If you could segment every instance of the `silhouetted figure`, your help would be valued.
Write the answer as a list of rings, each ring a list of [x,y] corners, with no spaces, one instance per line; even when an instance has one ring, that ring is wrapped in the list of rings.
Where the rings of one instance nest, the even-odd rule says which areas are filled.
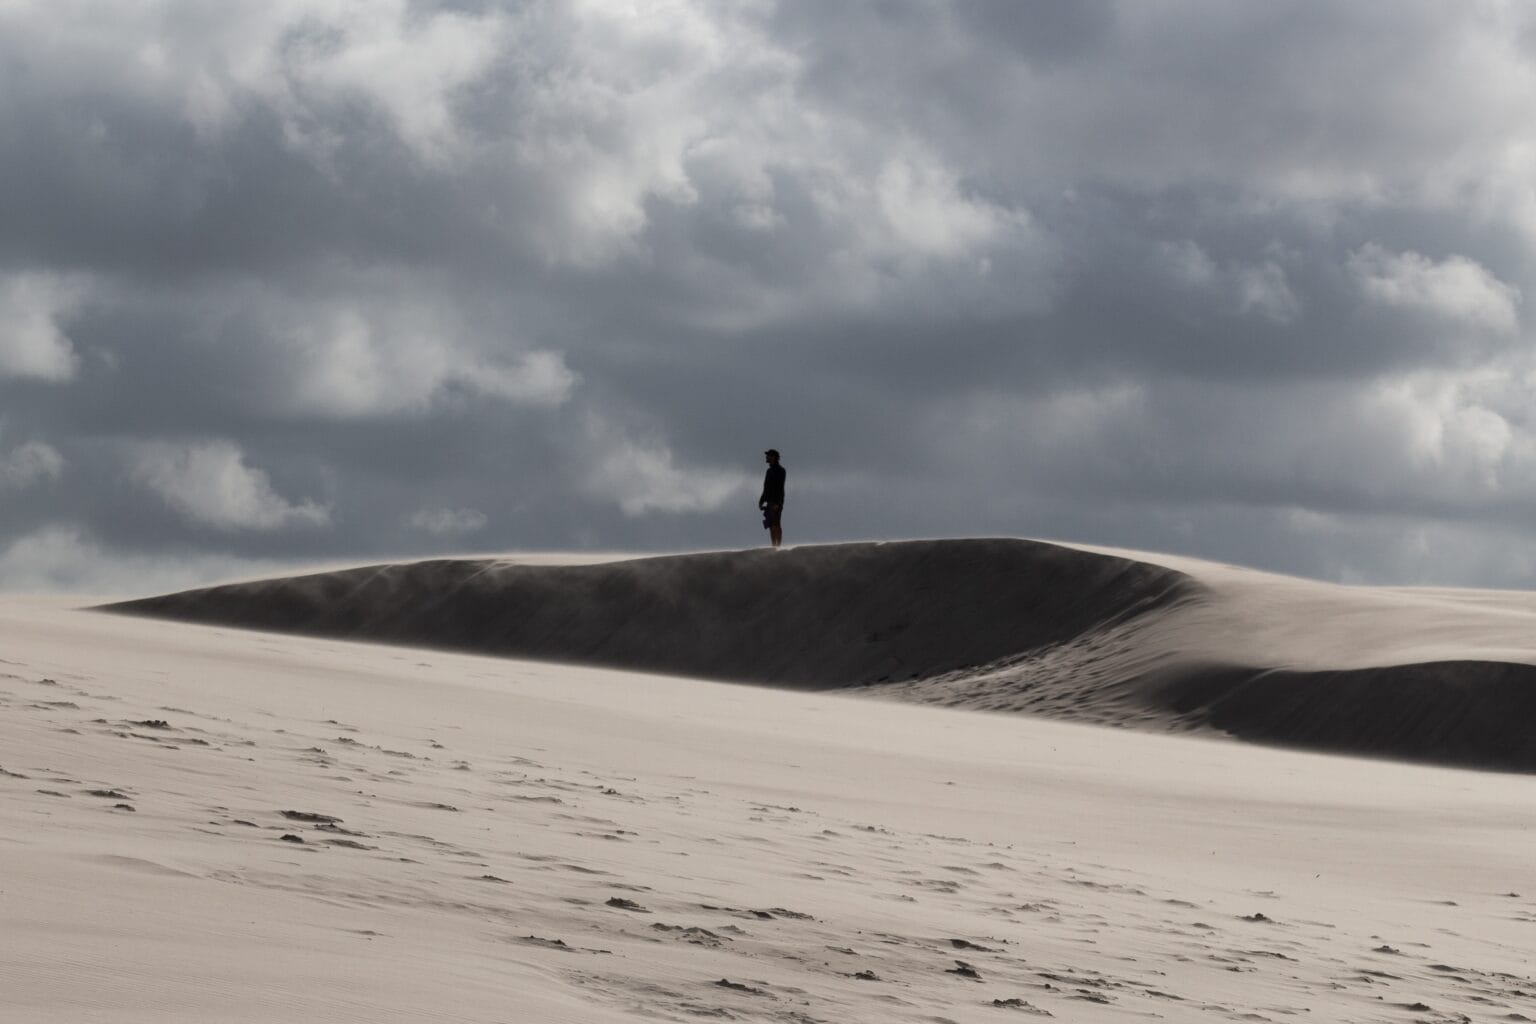
[[[763,514],[763,527],[769,530],[772,546],[778,549],[782,540],[781,515],[785,498],[785,488],[786,470],[780,464],[780,453],[775,449],[767,449],[764,454],[768,467],[765,476],[763,489],[759,501],[759,508]]]

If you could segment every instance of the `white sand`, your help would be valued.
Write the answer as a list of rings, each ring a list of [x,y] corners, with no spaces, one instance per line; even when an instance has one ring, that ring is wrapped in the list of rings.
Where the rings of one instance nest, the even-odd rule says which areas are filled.
[[[1128,1020],[1482,1021],[1536,1019],[1536,777],[1462,772],[840,697],[73,612],[59,601],[0,602],[0,1020],[10,1022],[727,1020],[805,1022]],[[1356,627],[1408,642],[1385,610]],[[282,817],[283,810],[335,816],[345,833]],[[963,959],[980,980],[951,973]],[[1446,597],[1472,607],[1492,598]]]
[[[1190,574],[1214,591],[1214,600],[1168,614],[1161,625],[1168,645],[1194,657],[1311,669],[1344,669],[1474,658],[1536,664],[1536,592],[1422,587],[1374,587],[1331,584],[1194,559],[1083,545],[1069,545],[1080,550],[1136,559],[1152,558],[1160,565]]]
[[[791,550],[718,552],[569,565],[479,557],[360,567],[155,596],[114,605],[117,612],[217,624],[816,690],[859,688],[917,702],[1180,732],[1198,730],[1354,756],[1388,756],[1429,763],[1536,772],[1536,606],[1530,595],[1334,586],[1185,559],[1089,550],[1020,539],[989,538],[805,546]]]

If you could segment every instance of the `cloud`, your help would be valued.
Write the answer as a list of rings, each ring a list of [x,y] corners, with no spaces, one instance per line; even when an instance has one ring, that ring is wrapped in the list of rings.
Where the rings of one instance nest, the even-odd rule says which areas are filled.
[[[0,456],[0,489],[23,489],[43,481],[59,479],[64,469],[65,461],[55,448],[43,442],[31,441],[17,446]]]
[[[60,320],[74,304],[75,289],[65,280],[55,275],[43,273],[0,274],[0,377],[28,377],[57,382],[67,381],[76,375],[79,361],[71,341],[60,326]]]
[[[267,66],[264,76],[269,87],[284,73],[282,104],[289,114],[291,128],[311,145],[325,145],[326,134],[308,130],[315,118],[308,102],[337,102],[353,96],[372,104],[390,119],[398,135],[417,156],[433,162],[449,159],[462,142],[456,109],[458,94],[481,78],[500,52],[503,17],[497,13],[423,9],[404,0],[386,0],[365,6],[330,2],[308,4],[311,32],[265,51],[264,58],[287,57],[286,67]]]
[[[43,60],[68,64],[82,91],[118,92],[137,103],[167,107],[209,139],[232,128],[253,99],[279,114],[287,139],[322,156],[342,138],[326,126],[340,108],[361,104],[381,115],[415,155],[431,160],[456,143],[456,93],[480,77],[498,52],[501,14],[430,8],[400,0],[373,0],[363,5],[340,0],[234,0],[212,17],[178,0],[150,0],[127,7],[93,0],[12,0],[7,6],[14,34],[25,38]],[[48,32],[54,18],[70,18],[68,33]],[[128,54],[118,49],[122,38],[141,44]]]
[[[751,481],[745,472],[707,467],[680,466],[669,446],[654,437],[628,436],[616,426],[599,418],[589,419],[588,430],[595,450],[585,482],[587,493],[617,505],[626,517],[639,517],[654,512],[674,514],[698,514],[716,511],[733,499],[746,500]]]
[[[1475,261],[1455,254],[1437,262],[1415,251],[1392,253],[1376,243],[1369,243],[1349,254],[1348,267],[1365,298],[1384,307],[1427,313],[1446,321],[1504,333],[1516,331],[1519,321],[1520,290],[1503,282]]]
[[[481,393],[514,402],[534,405],[557,406],[567,401],[578,382],[578,377],[567,366],[561,353],[547,350],[540,350],[521,354],[514,359],[496,363],[482,363],[471,369],[458,371],[449,381]]]
[[[293,505],[274,492],[267,473],[246,465],[241,448],[227,441],[211,441],[186,445],[142,444],[132,453],[130,473],[133,479],[150,489],[194,525],[229,531],[246,530],[269,531],[292,526],[325,526],[331,523],[331,509],[308,500]]]
[[[454,392],[466,392],[534,406],[558,406],[567,400],[579,381],[558,350],[525,350],[500,338],[468,339],[457,314],[434,303],[382,297],[375,304],[339,304],[308,309],[303,320],[281,312],[269,329],[279,332],[275,341],[288,357],[282,371],[287,382],[273,404],[291,414],[344,418],[394,413],[421,413]]]
[[[1272,257],[1254,262],[1233,261],[1221,266],[1194,241],[1186,239],[1158,243],[1157,254],[1163,272],[1175,287],[1203,291],[1211,295],[1231,312],[1241,315],[1255,314],[1281,324],[1294,320],[1303,310],[1302,302],[1291,287],[1285,268]]]
[[[82,593],[101,596],[143,596],[180,590],[211,583],[273,575],[296,568],[292,562],[236,558],[227,554],[191,551],[130,553],[112,549],[75,526],[51,525],[22,536],[0,548],[0,589],[12,593]]]
[[[1259,265],[1243,268],[1237,274],[1239,305],[1242,312],[1255,312],[1272,320],[1283,323],[1293,320],[1300,311],[1300,301],[1290,288],[1284,269],[1273,261],[1267,261]]]
[[[1211,0],[832,4],[817,1],[499,4],[476,0],[180,0],[8,0],[0,30],[0,131],[28,145],[0,147],[0,397],[8,437],[47,439],[49,449],[12,450],[0,545],[69,522],[106,559],[204,546],[238,560],[377,559],[437,548],[483,509],[518,508],[475,527],[477,545],[673,549],[758,543],[751,502],[767,444],[785,449],[797,482],[792,541],[965,532],[1041,533],[1387,579],[1451,565],[1427,546],[1395,543],[1394,530],[1497,553],[1536,508],[1536,376],[1521,316],[1536,253],[1535,9],[1502,3],[1242,5]],[[1457,562],[1494,574],[1496,557]]]
[[[926,166],[899,159],[886,164],[873,179],[873,194],[881,221],[890,235],[879,248],[892,256],[955,258],[975,251],[1012,227],[1028,226],[1027,214],[1005,210],[985,200],[963,195],[952,171],[933,160]]]
[[[419,509],[408,521],[410,526],[436,537],[459,536],[480,531],[487,525],[488,519],[484,513],[472,508],[451,509],[447,508]]]
[[[1457,374],[1418,371],[1379,379],[1362,388],[1331,381],[1277,388],[1210,389],[1194,385],[1156,387],[1128,382],[1054,394],[1030,404],[1000,400],[955,411],[962,420],[933,423],[934,432],[980,448],[971,455],[1021,483],[1015,492],[1022,497],[1039,488],[1084,504],[1132,495],[1189,505],[1247,505],[1338,516],[1419,517],[1464,525],[1478,521],[1503,527],[1521,521],[1536,501],[1536,439],[1517,413],[1520,390],[1510,389],[1506,373],[1480,370]],[[1302,422],[1292,412],[1298,404],[1308,412]]]

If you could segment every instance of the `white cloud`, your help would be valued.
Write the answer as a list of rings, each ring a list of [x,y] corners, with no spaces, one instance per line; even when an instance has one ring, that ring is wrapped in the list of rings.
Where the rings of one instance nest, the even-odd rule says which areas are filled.
[[[1536,501],[1536,398],[1536,372],[1522,377],[1513,366],[1454,373],[1430,371],[1387,376],[1366,382],[1297,382],[1235,388],[1212,388],[1202,382],[1111,383],[1074,392],[1063,389],[1030,403],[1011,398],[966,402],[949,417],[926,424],[950,461],[973,460],[993,468],[1001,477],[1029,481],[1022,492],[1037,486],[1053,493],[1070,492],[1082,503],[1125,494],[1211,508],[1227,503],[1350,517],[1371,515],[1468,521],[1520,515]]]
[[[1456,254],[1437,262],[1415,251],[1393,253],[1373,242],[1353,251],[1346,264],[1364,296],[1379,305],[1431,314],[1444,319],[1504,333],[1517,329],[1521,290],[1503,282],[1475,261]]]
[[[1256,314],[1278,323],[1288,323],[1301,312],[1302,302],[1292,289],[1284,268],[1274,258],[1251,264],[1236,262],[1220,265],[1193,240],[1160,243],[1159,250],[1163,272],[1180,288],[1212,292],[1220,296],[1221,303],[1239,314]]]
[[[435,536],[457,536],[476,532],[484,528],[488,523],[486,515],[476,509],[466,508],[455,509],[438,508],[418,510],[409,520],[409,525]]]
[[[986,198],[965,182],[965,166],[917,133],[866,124],[865,113],[816,96],[797,45],[774,36],[768,10],[751,4],[574,2],[469,11],[395,0],[229,0],[212,16],[180,0],[147,0],[127,5],[88,0],[34,0],[17,4],[18,47],[36,59],[71,71],[52,86],[58,98],[93,92],[124,98],[146,109],[174,109],[211,143],[246,126],[243,117],[258,110],[281,124],[286,145],[353,193],[343,161],[358,158],[354,143],[387,157],[355,112],[371,110],[423,165],[412,173],[442,176],[475,207],[474,220],[550,265],[591,269],[650,256],[657,210],[684,209],[749,233],[812,232],[817,242],[797,287],[820,304],[868,304],[937,261],[984,274],[990,249],[1039,250],[1044,234],[1019,201]],[[734,246],[709,252],[707,260],[748,288],[753,262]],[[1006,290],[1038,306],[1042,284],[1014,268]],[[760,300],[771,312],[802,309],[804,304],[770,294]],[[683,257],[661,252],[673,268]]]
[[[1277,323],[1286,323],[1294,319],[1301,309],[1301,302],[1291,289],[1284,269],[1272,260],[1260,264],[1241,268],[1236,275],[1236,281],[1239,307],[1243,313],[1256,313]]]
[[[21,444],[0,456],[0,489],[24,489],[42,481],[58,479],[62,473],[66,462],[57,450],[46,443],[33,441]]]
[[[1361,432],[1367,424],[1377,425],[1375,461],[1394,465],[1403,478],[1422,495],[1435,495],[1445,500],[1468,504],[1536,491],[1536,450],[1530,436],[1521,436],[1506,418],[1480,398],[1485,372],[1466,374],[1420,374],[1379,381],[1361,397],[1354,412]],[[1362,453],[1362,471],[1369,454]]]
[[[266,472],[246,465],[241,448],[225,440],[186,445],[143,444],[132,454],[130,471],[134,479],[156,493],[191,522],[221,530],[273,531],[288,526],[324,526],[330,524],[330,509],[308,500],[292,504],[274,492]]]
[[[214,554],[190,553],[179,555],[125,553],[108,549],[76,527],[53,524],[18,538],[0,550],[0,590],[13,593],[82,593],[104,598],[145,596],[240,579],[277,575],[300,567],[291,563],[246,559]]]
[[[179,0],[140,0],[131,4],[87,0],[11,0],[9,12],[18,31],[30,31],[28,50],[39,60],[69,66],[78,84],[145,102],[173,106],[205,137],[215,136],[258,99],[278,116],[291,144],[324,162],[339,137],[325,126],[328,115],[342,106],[363,104],[381,113],[416,156],[433,163],[455,149],[460,139],[454,107],[459,91],[479,78],[496,57],[506,16],[498,12],[477,15],[455,10],[428,11],[406,0],[229,0],[213,11]]]
[[[364,98],[388,114],[401,138],[419,155],[433,161],[447,157],[459,144],[459,132],[453,108],[456,93],[481,76],[499,52],[502,18],[495,14],[475,16],[453,11],[421,12],[406,0],[377,0],[370,4],[310,3],[310,17],[324,27],[323,42],[301,48],[296,60],[289,52],[290,106],[312,91]],[[268,55],[273,60],[282,54],[274,48]],[[303,110],[293,116],[302,125]]]
[[[649,219],[645,204],[656,197],[687,204],[699,199],[685,167],[691,151],[715,137],[734,138],[736,118],[744,126],[762,122],[767,107],[727,85],[732,76],[758,75],[775,101],[778,56],[771,45],[725,10],[688,3],[647,5],[581,2],[527,25],[517,42],[518,81],[503,97],[507,121],[521,126],[510,138],[488,142],[490,156],[523,175],[548,197],[536,221],[528,224],[550,262],[595,265],[632,252]]]
[[[1030,220],[1023,212],[1010,210],[962,193],[953,171],[931,156],[922,162],[909,158],[895,158],[884,165],[871,183],[871,199],[888,234],[880,247],[883,255],[953,259],[982,251],[984,247],[1009,230],[1028,230]]]
[[[500,363],[485,361],[469,369],[456,370],[446,378],[446,383],[459,383],[473,390],[521,404],[552,406],[561,404],[568,399],[578,380],[576,374],[568,368],[561,353],[548,350],[535,350]]]
[[[758,478],[734,474],[729,450],[787,417],[818,446],[799,478],[854,481],[823,521],[829,533],[964,529],[986,507],[1010,530],[1034,525],[1012,511],[1047,494],[1080,534],[1145,535],[1148,504],[1295,507],[1308,514],[1517,520],[1536,495],[1536,383],[1474,381],[1454,373],[1511,371],[1536,249],[1536,122],[1530,117],[1536,9],[1512,3],[1352,5],[899,4],[436,0],[1,0],[0,60],[27,63],[29,88],[0,94],[0,120],[37,142],[9,163],[15,217],[4,233],[5,267],[89,267],[89,277],[0,274],[0,407],[31,437],[47,437],[72,457],[58,498],[105,537],[124,512],[108,478],[89,472],[92,444],[126,436],[239,437],[252,455],[292,443],[295,422],[352,461],[334,500],[253,468],[237,447],[141,451],[135,477],[176,509],[111,536],[208,536],[186,524],[275,533],[238,542],[281,551],[280,527],[325,523],[350,493],[348,545],[499,529],[473,509],[420,507],[476,492],[488,463],[527,484],[529,508],[569,510],[518,527],[606,544],[728,537]],[[0,455],[0,486],[40,488],[14,504],[31,516],[63,459],[38,447]],[[631,411],[646,429],[583,436],[584,386],[609,416]],[[385,459],[344,441],[373,426],[417,437]],[[963,407],[997,422],[926,425]],[[1228,551],[1264,549],[1268,526]],[[1217,545],[1192,526],[1189,545]]]
[[[487,131],[479,141],[478,161],[509,186],[539,196],[518,223],[519,233],[551,264],[595,269],[628,259],[666,261],[665,269],[694,280],[703,272],[720,277],[714,293],[727,293],[716,316],[745,326],[811,306],[862,306],[894,291],[933,265],[952,265],[982,276],[996,247],[1020,252],[1045,249],[1042,232],[1022,204],[988,198],[964,182],[962,167],[912,132],[870,130],[861,111],[819,101],[804,80],[806,69],[795,45],[774,36],[764,10],[741,6],[681,2],[645,5],[582,2],[550,17],[530,17],[507,36],[515,79],[497,91],[497,113],[512,132]],[[817,242],[793,261],[805,263],[786,296],[754,279],[751,251],[794,246],[807,231]],[[649,231],[680,211],[689,220],[739,236],[729,245],[676,252]],[[1016,269],[1006,288],[1027,304],[1039,305],[1042,283]]]
[[[0,377],[29,377],[52,381],[65,381],[74,377],[78,368],[78,357],[71,342],[59,324],[60,317],[72,307],[77,297],[77,288],[54,274],[24,273],[0,277]]]
[[[695,513],[715,511],[733,499],[746,499],[752,480],[742,472],[678,466],[671,448],[657,439],[625,436],[611,424],[589,419],[589,438],[598,450],[586,479],[586,489],[591,495],[615,502],[627,517],[637,517],[650,512]]]
[[[456,313],[431,300],[412,302],[403,298],[366,303],[341,302],[301,311],[301,319],[279,341],[291,355],[284,368],[292,382],[279,399],[291,412],[339,419],[367,415],[426,411],[451,392],[476,393],[522,405],[553,407],[566,402],[579,380],[560,352],[547,349],[496,351],[493,343],[475,341]]]

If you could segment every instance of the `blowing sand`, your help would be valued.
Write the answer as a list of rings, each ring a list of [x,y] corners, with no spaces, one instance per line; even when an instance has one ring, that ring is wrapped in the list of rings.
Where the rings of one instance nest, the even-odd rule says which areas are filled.
[[[0,600],[0,1017],[8,1021],[744,1021],[1273,1020],[1438,1022],[1536,1019],[1536,777],[1319,755],[1185,736],[867,699],[887,683],[849,693],[788,690],[92,613],[49,600]],[[1106,641],[1115,664],[1193,663],[1242,643],[1234,624],[1256,616],[1256,636],[1298,673],[1338,669],[1323,635],[1315,663],[1305,663],[1306,583],[1232,577],[1195,573],[1189,600],[1134,601],[1105,620],[1057,609],[1070,639],[1045,642],[1036,656]],[[1389,667],[1394,646],[1433,653],[1432,663],[1488,660],[1488,651],[1520,652],[1521,596],[1324,590],[1357,617],[1347,670]],[[1410,624],[1440,620],[1442,606],[1466,613],[1460,632],[1429,636]],[[967,678],[1000,680],[1018,661]],[[1150,657],[1123,642],[1133,625]],[[960,686],[951,668],[929,686]]]

